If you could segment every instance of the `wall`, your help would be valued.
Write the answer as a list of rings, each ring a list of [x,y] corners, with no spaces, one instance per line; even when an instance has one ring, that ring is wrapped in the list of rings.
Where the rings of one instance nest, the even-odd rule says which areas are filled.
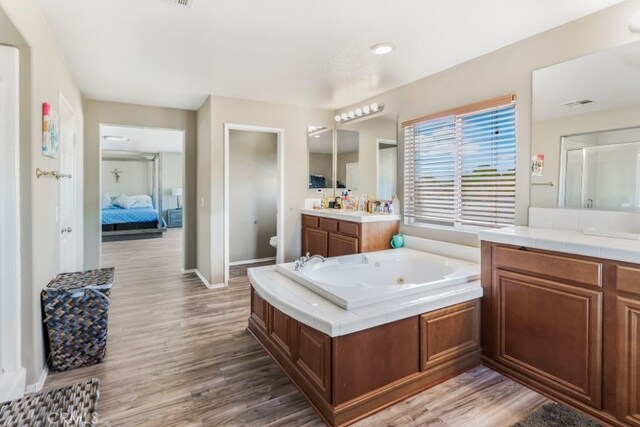
[[[100,249],[101,236],[99,216],[100,202],[100,172],[99,168],[101,156],[100,141],[100,124],[105,124],[157,128],[180,129],[184,130],[184,146],[183,151],[185,158],[183,197],[185,207],[183,212],[184,224],[184,259],[183,264],[186,269],[194,268],[196,264],[196,187],[196,111],[91,100],[85,100],[85,131],[84,138],[86,142],[84,159],[87,170],[85,177],[84,206],[85,210],[85,232],[84,247],[86,268],[97,268],[100,264]]]
[[[211,219],[209,236],[210,259],[209,257],[210,274],[206,278],[213,284],[222,283],[224,272],[224,221],[222,203],[224,192],[224,123],[250,125],[284,129],[284,213],[284,243],[282,249],[286,260],[292,260],[300,255],[301,236],[300,211],[304,204],[304,199],[315,194],[314,190],[308,190],[307,141],[307,127],[311,125],[333,127],[333,112],[326,110],[300,107],[223,97],[211,96],[200,109],[198,116],[205,128],[210,119],[210,137],[200,141],[207,146],[202,148],[202,155],[209,149],[208,157],[198,164],[198,192],[205,197],[201,190],[200,184],[210,187],[205,205],[199,212]],[[203,269],[208,265],[198,262],[198,269],[204,274]],[[209,109],[210,118],[206,118]],[[201,235],[205,230],[198,230]]]
[[[172,188],[183,188],[182,182],[183,172],[183,157],[182,153],[176,153],[162,152],[160,156],[161,167],[162,175],[161,179],[162,187],[161,191],[163,216],[167,222],[167,209],[177,209],[177,197],[172,195]],[[184,202],[184,197],[181,195],[180,200],[181,207]]]
[[[116,195],[123,194],[129,195],[152,194],[152,162],[146,161],[102,161],[101,170],[102,194]],[[120,177],[119,182],[116,182],[115,175],[111,172],[117,168],[123,172]]]
[[[531,206],[538,207],[556,207],[558,202],[561,137],[575,134],[635,126],[640,125],[640,107],[633,107],[602,111],[536,122],[532,123],[532,155],[539,154],[545,154],[545,160],[543,177],[533,177],[532,182],[545,182],[552,181],[556,183],[554,187],[546,186],[531,186]]]
[[[229,258],[230,262],[252,260],[276,256],[276,249],[269,245],[269,239],[277,234],[277,134],[271,133],[231,130],[229,142],[229,176],[230,184],[229,207],[231,214],[229,220],[230,253]]]
[[[197,257],[196,268],[206,280],[210,280],[211,274],[211,228],[212,220],[211,209],[209,205],[211,193],[211,178],[212,174],[211,167],[212,121],[211,112],[211,98],[209,96],[197,112],[197,161],[196,165],[197,173],[197,243]]]
[[[341,112],[372,102],[385,104],[385,111],[398,111],[399,122],[511,93],[517,94],[516,138],[518,142],[517,155],[516,224],[527,224],[527,211],[529,204],[529,172],[531,137],[532,71],[594,52],[640,39],[640,35],[628,32],[629,21],[637,14],[640,7],[640,0],[630,0],[474,59],[436,74],[368,99],[360,101],[337,111]],[[406,234],[474,246],[479,245],[476,234],[429,227],[403,225],[400,230]],[[399,125],[398,183],[400,200],[403,201],[404,152],[401,129]]]
[[[56,219],[56,211],[59,206],[59,183],[54,179],[35,179],[34,172],[37,167],[47,170],[59,170],[60,160],[41,156],[41,103],[47,102],[58,106],[60,92],[66,97],[75,114],[77,135],[76,158],[81,160],[83,155],[83,106],[82,95],[67,66],[34,0],[0,0],[0,43],[19,47],[20,53],[20,158],[21,260],[22,360],[27,372],[27,384],[33,384],[39,379],[45,365],[40,302],[40,291],[59,271],[59,260],[57,256],[59,246],[59,225]],[[83,171],[82,162],[78,161],[76,174],[81,189]],[[82,241],[82,226],[81,221],[76,229],[76,238]],[[77,206],[78,219],[82,218],[82,206]]]
[[[333,154],[313,153],[309,153],[309,174],[314,175],[325,176],[325,186],[329,186],[326,188],[333,188],[333,175],[332,171],[333,167]]]

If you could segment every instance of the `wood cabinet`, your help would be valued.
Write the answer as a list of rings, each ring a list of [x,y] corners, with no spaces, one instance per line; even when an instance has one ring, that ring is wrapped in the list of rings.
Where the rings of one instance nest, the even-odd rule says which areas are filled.
[[[482,284],[483,288],[481,337],[484,363],[502,373],[526,384],[544,394],[573,406],[612,425],[640,425],[640,265],[493,243],[482,242]]]
[[[328,425],[346,425],[356,421],[480,364],[480,349],[478,340],[479,318],[479,300],[469,302],[333,338],[297,321],[266,302],[251,288],[251,308],[248,329],[303,394]]]
[[[365,223],[360,223],[330,218],[319,217],[311,215],[302,215],[302,256],[308,252],[312,255],[316,254],[328,257],[354,254],[389,249],[391,237],[399,232],[400,221],[388,221]]]

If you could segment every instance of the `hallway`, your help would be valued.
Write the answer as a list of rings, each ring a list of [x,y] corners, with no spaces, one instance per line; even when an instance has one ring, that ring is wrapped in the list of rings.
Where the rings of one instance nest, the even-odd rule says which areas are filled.
[[[232,280],[228,289],[208,290],[194,274],[182,274],[180,268],[180,230],[171,229],[163,239],[104,243],[103,248],[103,266],[116,266],[116,277],[112,293],[107,356],[101,364],[72,371],[49,375],[45,389],[59,387],[94,377],[100,378],[99,425],[121,426],[304,425],[323,425],[315,413],[297,390],[245,329],[249,311],[249,283],[245,275]],[[543,397],[485,368],[478,368],[385,410],[361,422],[361,426],[380,425],[510,425],[547,400]]]

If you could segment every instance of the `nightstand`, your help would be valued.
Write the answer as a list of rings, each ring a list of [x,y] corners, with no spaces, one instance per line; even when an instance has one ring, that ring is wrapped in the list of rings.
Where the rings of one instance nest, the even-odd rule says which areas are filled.
[[[181,209],[167,209],[167,218],[168,222],[167,226],[170,228],[178,228],[182,227],[183,215],[183,210]]]

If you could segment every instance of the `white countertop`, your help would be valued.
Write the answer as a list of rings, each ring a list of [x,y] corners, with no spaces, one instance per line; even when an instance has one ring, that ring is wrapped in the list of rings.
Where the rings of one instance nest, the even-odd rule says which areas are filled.
[[[273,306],[287,315],[308,326],[332,337],[344,335],[377,326],[482,297],[482,289],[479,280],[446,288],[429,291],[349,310],[345,310],[276,271],[274,266],[268,266],[248,269],[248,275],[251,283],[258,294]]]
[[[397,214],[390,214],[370,213],[362,211],[357,211],[337,209],[302,209],[301,212],[303,214],[348,221],[360,223],[380,222],[387,221],[401,221],[401,215]]]
[[[485,241],[567,253],[633,263],[640,263],[640,241],[588,235],[579,230],[566,230],[538,228],[523,226],[517,226],[491,230],[483,230],[478,232],[478,239]]]

